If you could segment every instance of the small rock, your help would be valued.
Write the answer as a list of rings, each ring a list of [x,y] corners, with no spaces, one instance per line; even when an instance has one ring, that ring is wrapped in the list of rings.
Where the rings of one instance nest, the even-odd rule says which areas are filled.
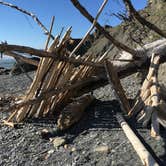
[[[49,150],[44,158],[46,161],[50,156],[50,155],[54,153],[54,149],[50,149],[52,150]]]
[[[77,148],[73,147],[71,148],[71,152],[73,152],[77,150],[75,149]]]
[[[54,153],[54,149],[52,149],[47,152],[49,154],[50,154]]]
[[[103,146],[99,146],[95,148],[94,147],[94,152],[102,152],[109,153],[110,152],[110,148],[106,145],[101,145]]]
[[[52,142],[53,142],[54,147],[58,147],[64,145],[66,141],[65,140],[65,139],[61,137],[56,137],[58,138],[53,138]]]
[[[68,144],[65,144],[64,147],[66,149],[68,149],[69,145],[68,147]]]

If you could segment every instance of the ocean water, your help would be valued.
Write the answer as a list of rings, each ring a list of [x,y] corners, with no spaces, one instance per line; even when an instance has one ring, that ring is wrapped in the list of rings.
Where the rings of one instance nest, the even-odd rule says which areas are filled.
[[[0,67],[5,67],[3,68],[11,69],[13,65],[16,61],[12,58],[8,58],[5,57],[1,58],[0,59]]]

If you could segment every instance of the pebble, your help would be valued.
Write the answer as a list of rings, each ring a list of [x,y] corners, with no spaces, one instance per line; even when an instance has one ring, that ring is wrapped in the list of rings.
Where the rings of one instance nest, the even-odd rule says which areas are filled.
[[[64,145],[66,141],[64,138],[60,137],[57,137],[52,139],[52,144],[53,142],[54,147],[58,147]]]
[[[110,152],[110,148],[106,145],[103,145],[99,146],[93,149],[95,150],[92,151],[96,152],[100,152],[103,153],[101,152],[108,153]]]
[[[72,149],[71,147],[71,152],[77,151],[76,150],[76,148],[74,146]]]

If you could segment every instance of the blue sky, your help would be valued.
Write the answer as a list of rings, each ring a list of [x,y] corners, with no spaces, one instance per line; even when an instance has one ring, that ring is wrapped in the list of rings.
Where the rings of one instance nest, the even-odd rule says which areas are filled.
[[[38,17],[47,28],[49,28],[51,17],[55,15],[54,32],[53,30],[54,35],[58,34],[63,26],[66,29],[72,25],[72,37],[76,38],[77,37],[82,37],[87,31],[91,24],[74,8],[69,0],[7,0],[5,1],[14,4],[31,12],[37,15]],[[30,46],[38,48],[44,48],[46,37],[43,33],[39,26],[31,19],[31,17],[25,15],[13,9],[0,5],[0,18],[1,22],[0,27],[0,41],[6,41],[10,44],[17,44]],[[114,12],[122,10],[123,6],[120,0],[109,0],[109,1],[99,19],[99,21],[102,25],[107,24],[114,26],[120,22],[116,18],[108,16],[108,13]],[[95,16],[97,11],[104,0],[80,0],[80,3],[84,5],[93,16]],[[146,0],[132,0],[133,3],[136,9],[142,9],[147,4]]]

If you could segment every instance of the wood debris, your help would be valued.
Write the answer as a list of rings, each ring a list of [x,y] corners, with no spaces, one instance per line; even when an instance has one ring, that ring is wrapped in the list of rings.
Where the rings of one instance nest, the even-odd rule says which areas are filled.
[[[158,71],[159,65],[160,55],[156,54],[153,54],[151,59],[151,63],[148,74],[144,82],[143,83],[141,90],[140,95],[134,106],[129,113],[129,116],[135,116],[139,114],[139,118],[138,121],[143,121],[143,125],[146,126],[147,126],[148,123],[151,123],[151,136],[153,137],[157,137],[159,134],[159,123],[165,127],[166,125],[165,121],[166,119],[166,113],[165,108],[166,110],[166,105],[165,101],[161,98],[160,85],[159,87],[158,76]]]
[[[32,17],[39,25],[48,36],[46,42],[45,49],[41,50],[30,47],[16,45],[12,45],[5,43],[0,44],[0,51],[17,59],[34,65],[38,67],[32,83],[22,100],[9,107],[8,111],[12,111],[10,115],[4,122],[12,126],[13,123],[18,123],[29,118],[54,117],[58,120],[58,128],[62,130],[69,128],[72,125],[80,120],[86,108],[94,100],[93,96],[88,94],[94,89],[109,83],[113,85],[118,100],[124,113],[132,117],[137,115],[141,115],[139,119],[142,120],[144,125],[151,122],[151,135],[155,136],[159,134],[159,123],[166,127],[166,121],[165,102],[161,96],[161,92],[157,76],[159,62],[165,62],[166,58],[165,54],[166,50],[166,40],[162,39],[146,45],[142,48],[133,49],[117,40],[99,24],[97,20],[108,0],[104,0],[95,17],[93,18],[85,8],[80,4],[78,0],[71,0],[72,4],[92,23],[92,25],[78,45],[70,52],[66,47],[71,39],[71,26],[61,38],[61,34],[54,37],[52,33],[54,22],[54,16],[52,19],[49,31],[34,14],[9,3],[4,2],[0,2],[0,4],[13,8]],[[87,37],[94,29],[95,28],[109,40],[118,48],[122,50],[119,58],[107,60],[107,55],[110,51],[109,48],[104,54],[99,57],[95,55],[85,55],[81,57],[75,53],[85,41]],[[142,86],[140,95],[133,108],[131,108],[127,97],[120,82],[119,78],[123,78],[135,72],[142,67],[148,69],[150,67],[148,75]],[[142,24],[142,18],[135,11],[135,10],[129,0],[124,0],[125,3],[130,13]],[[165,38],[165,34],[161,30],[144,19],[146,26],[150,28]],[[40,57],[40,61],[39,62],[23,57],[23,53]],[[77,98],[74,102],[71,100]],[[59,115],[58,118],[54,116]]]

